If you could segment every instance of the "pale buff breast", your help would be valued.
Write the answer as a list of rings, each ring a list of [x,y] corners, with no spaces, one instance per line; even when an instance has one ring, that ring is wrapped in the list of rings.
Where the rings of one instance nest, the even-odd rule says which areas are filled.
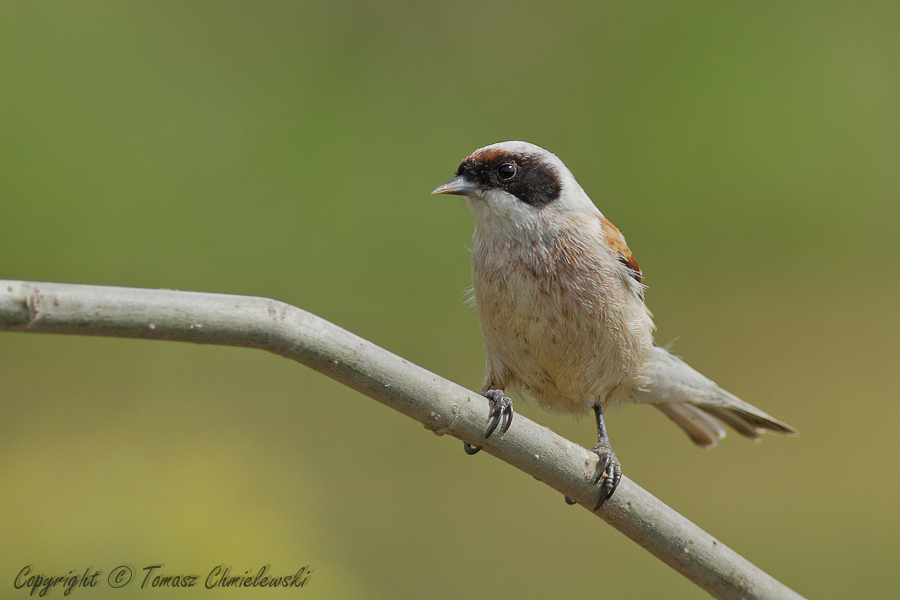
[[[540,232],[534,235],[479,237],[477,230],[473,243],[473,275],[475,294],[484,337],[487,360],[485,387],[503,386],[528,392],[547,408],[562,412],[583,412],[598,402],[614,401],[620,393],[624,394],[648,357],[652,343],[650,317],[643,305],[623,283],[621,266],[601,244],[603,232],[591,225],[595,218],[578,226]]]

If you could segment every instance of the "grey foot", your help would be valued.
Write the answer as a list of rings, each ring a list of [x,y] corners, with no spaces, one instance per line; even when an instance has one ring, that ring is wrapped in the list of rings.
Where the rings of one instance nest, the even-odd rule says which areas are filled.
[[[499,426],[501,433],[505,433],[509,429],[513,415],[513,406],[512,401],[509,397],[505,396],[503,390],[497,389],[491,389],[481,394],[488,399],[490,404],[490,411],[488,417],[488,425],[484,435],[485,439],[489,437]],[[467,454],[472,455],[477,454],[481,449],[481,447],[476,447],[464,442],[464,449]]]
[[[598,486],[600,490],[600,497],[595,510],[597,510],[612,496],[620,482],[622,477],[622,471],[621,466],[613,451],[608,444],[598,443],[592,450],[599,458],[595,473],[592,479],[592,483]]]

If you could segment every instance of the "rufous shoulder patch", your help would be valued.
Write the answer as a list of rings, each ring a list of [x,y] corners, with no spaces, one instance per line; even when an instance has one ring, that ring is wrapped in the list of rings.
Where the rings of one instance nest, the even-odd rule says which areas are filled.
[[[601,225],[605,242],[618,256],[620,261],[629,269],[630,274],[638,283],[642,283],[642,274],[639,266],[635,258],[627,245],[624,237],[620,232],[609,220],[604,217],[600,217]]]

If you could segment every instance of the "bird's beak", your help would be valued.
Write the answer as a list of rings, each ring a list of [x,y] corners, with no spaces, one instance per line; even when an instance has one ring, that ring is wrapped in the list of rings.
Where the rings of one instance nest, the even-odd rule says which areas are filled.
[[[431,195],[448,194],[467,196],[474,195],[477,191],[477,186],[462,175],[461,175],[448,182],[438,187],[430,193]]]

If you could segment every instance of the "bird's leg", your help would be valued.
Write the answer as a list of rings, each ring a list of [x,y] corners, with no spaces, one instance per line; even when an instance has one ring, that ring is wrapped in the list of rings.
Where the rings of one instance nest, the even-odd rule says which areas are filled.
[[[598,403],[594,407],[596,417],[598,433],[598,441],[592,451],[598,455],[599,459],[592,482],[600,488],[600,497],[595,510],[599,509],[614,493],[622,478],[621,466],[619,462],[611,448],[602,413],[602,404]]]
[[[602,413],[602,404],[598,403],[594,407],[596,417],[598,433],[598,442],[592,450],[599,458],[595,473],[592,478],[592,483],[600,487],[600,498],[594,510],[598,510],[606,500],[610,498],[620,482],[622,475],[621,467],[619,462],[611,448]],[[565,498],[567,504],[574,505],[575,501],[567,496]]]
[[[505,433],[509,429],[513,414],[513,407],[511,399],[504,395],[503,389],[492,389],[481,393],[489,400],[490,406],[490,411],[488,417],[488,425],[484,437],[487,438],[502,424],[501,433]],[[472,455],[477,454],[481,449],[481,447],[476,447],[464,442],[464,448],[467,454]]]

